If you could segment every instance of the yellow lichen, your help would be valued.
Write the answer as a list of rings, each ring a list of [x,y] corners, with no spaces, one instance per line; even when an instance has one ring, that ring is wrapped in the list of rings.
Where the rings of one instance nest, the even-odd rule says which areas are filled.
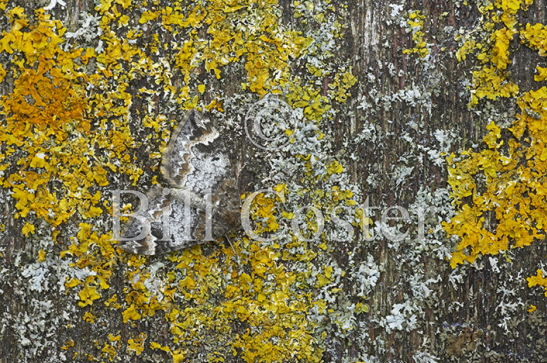
[[[451,258],[451,267],[466,262],[473,262],[481,255],[503,253],[511,248],[521,248],[545,237],[544,232],[547,221],[546,197],[547,193],[547,146],[544,141],[547,137],[547,129],[544,124],[547,117],[547,87],[542,87],[523,94],[516,98],[516,104],[520,111],[510,127],[503,129],[493,121],[487,126],[488,134],[483,138],[485,149],[477,151],[468,150],[461,152],[459,156],[452,154],[447,158],[448,168],[448,181],[452,190],[452,197],[458,213],[448,222],[443,224],[448,234],[459,237],[459,242]],[[533,1],[498,0],[478,10],[489,16],[492,23],[503,24],[501,29],[493,30],[490,42],[482,45],[483,52],[477,57],[485,64],[481,70],[473,73],[472,99],[469,106],[476,105],[481,98],[516,97],[519,90],[517,85],[508,81],[509,46],[514,34],[520,33],[522,43],[537,51],[541,55],[545,55],[547,50],[546,32],[542,24],[519,26],[514,18],[521,8],[526,9]],[[464,59],[474,41],[468,40],[457,55],[459,60]],[[540,269],[537,276],[528,278],[529,286],[544,285]],[[539,82],[545,79],[544,68],[537,66],[538,74],[533,78]],[[502,9],[501,16],[494,9]]]
[[[415,44],[414,48],[404,49],[402,54],[411,54],[416,53],[420,58],[424,58],[430,53],[427,42],[425,40],[424,25],[424,21],[426,17],[418,9],[409,13],[407,23],[409,27],[409,31],[412,32],[412,39]]]
[[[545,296],[547,296],[547,279],[543,275],[543,270],[539,269],[538,269],[536,273],[538,275],[527,278],[528,284],[529,287],[538,286],[542,286],[545,290]],[[534,311],[535,309],[531,310]]]
[[[162,273],[163,283],[158,290],[150,291],[151,274],[147,257],[129,255],[119,250],[102,223],[112,211],[108,188],[115,188],[126,178],[134,185],[138,184],[149,166],[156,168],[170,135],[168,130],[179,121],[155,111],[160,97],[174,101],[181,110],[195,109],[223,111],[222,96],[211,83],[223,78],[239,66],[245,74],[239,91],[255,93],[259,97],[272,93],[280,95],[294,108],[301,108],[307,120],[319,124],[335,102],[345,102],[356,82],[351,68],[344,64],[319,70],[308,63],[309,77],[294,75],[294,62],[309,51],[315,40],[304,33],[286,28],[280,19],[281,11],[277,1],[232,1],[216,0],[203,3],[172,1],[166,7],[157,1],[119,0],[101,0],[95,8],[100,30],[95,47],[82,46],[66,37],[67,30],[61,21],[53,20],[42,8],[29,17],[20,6],[5,11],[11,27],[3,31],[0,40],[0,54],[9,56],[9,61],[0,67],[0,79],[13,79],[13,86],[0,100],[0,113],[5,119],[0,135],[0,142],[5,145],[0,156],[0,184],[11,190],[23,234],[30,236],[38,219],[52,226],[51,238],[61,237],[60,230],[74,220],[80,221],[76,235],[65,239],[60,258],[69,259],[71,268],[86,271],[86,277],[73,277],[65,279],[65,287],[78,293],[78,307],[85,309],[84,320],[90,323],[101,321],[96,304],[117,311],[130,330],[139,321],[148,319],[161,310],[170,325],[170,346],[150,345],[170,353],[174,362],[183,361],[193,353],[205,335],[215,337],[226,352],[236,351],[247,361],[261,360],[267,362],[296,359],[319,362],[322,354],[321,343],[314,331],[316,324],[306,317],[318,304],[310,291],[302,288],[306,274],[286,268],[285,261],[301,261],[310,265],[318,254],[296,238],[292,243],[296,252],[281,251],[278,243],[265,247],[258,242],[244,238],[207,256],[203,255],[199,246],[169,255],[167,260],[177,268]],[[251,217],[259,233],[277,233],[281,219],[292,215],[279,207],[279,199],[260,194],[253,207]],[[110,336],[95,343],[102,359],[114,362],[121,347],[120,336]],[[123,266],[126,287],[116,294],[110,291],[111,280],[118,266]],[[128,338],[127,349],[133,354],[143,354],[145,335]],[[327,175],[322,181],[345,170],[340,163],[333,161],[326,165]],[[351,194],[338,190],[328,203],[350,203]],[[325,15],[309,8],[310,16],[302,14],[303,21],[325,22]],[[233,335],[230,330],[237,322],[246,322],[252,329]],[[142,143],[153,145],[149,158],[137,150]],[[342,37],[341,24],[336,21],[332,30],[333,40]],[[38,260],[42,263],[51,257],[50,251],[40,250]],[[137,139],[135,130],[146,127],[146,139]],[[318,228],[310,214],[305,221],[313,232]],[[326,284],[332,277],[332,268],[326,267],[323,274]],[[148,79],[145,86],[134,89],[135,80]],[[222,353],[211,352],[211,360],[222,360]],[[0,0],[0,9],[5,10],[7,2]],[[246,272],[241,273],[239,263],[244,264]],[[311,162],[305,162],[307,170],[311,171]],[[325,136],[317,130],[317,140]],[[323,241],[321,252],[329,248]],[[134,107],[137,101],[145,107]]]
[[[530,0],[496,0],[493,2],[489,1],[485,4],[478,7],[483,16],[480,23],[470,32],[462,35],[458,34],[455,38],[463,43],[456,53],[456,58],[460,61],[465,60],[468,54],[475,52],[479,54],[475,57],[483,64],[480,70],[473,72],[473,80],[470,88],[471,96],[467,107],[475,107],[481,99],[485,97],[492,100],[502,97],[507,98],[516,96],[519,90],[517,85],[510,81],[510,73],[506,71],[507,67],[511,62],[509,59],[511,42],[519,31],[517,27],[516,15],[519,10],[527,10],[528,6],[534,2]],[[486,41],[479,41],[479,32],[487,33]]]

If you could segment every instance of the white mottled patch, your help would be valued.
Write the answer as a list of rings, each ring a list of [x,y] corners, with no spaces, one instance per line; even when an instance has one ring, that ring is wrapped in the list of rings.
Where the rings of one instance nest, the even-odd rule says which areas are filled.
[[[209,120],[205,119],[196,111],[190,111],[174,132],[162,160],[161,171],[171,188],[154,188],[147,194],[148,206],[146,217],[150,224],[150,232],[142,238],[143,225],[136,219],[125,229],[124,238],[141,238],[130,241],[124,240],[119,246],[129,252],[147,255],[170,252],[216,239],[237,226],[239,213],[239,196],[234,172],[222,137]]]

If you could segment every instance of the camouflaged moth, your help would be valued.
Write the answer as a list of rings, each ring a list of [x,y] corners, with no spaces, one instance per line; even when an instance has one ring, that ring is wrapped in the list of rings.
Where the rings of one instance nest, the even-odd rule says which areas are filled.
[[[149,255],[161,254],[190,247],[194,245],[217,239],[240,225],[240,197],[235,169],[228,148],[211,121],[205,118],[197,110],[191,110],[173,133],[162,161],[161,172],[170,187],[164,188],[157,186],[151,189],[146,196],[147,203],[141,199],[141,210],[139,218],[132,218],[125,227],[118,245],[123,249],[134,254]]]

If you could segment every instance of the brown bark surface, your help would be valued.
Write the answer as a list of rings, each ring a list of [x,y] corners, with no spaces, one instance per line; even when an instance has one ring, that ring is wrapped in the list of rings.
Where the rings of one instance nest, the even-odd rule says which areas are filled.
[[[382,210],[391,206],[401,206],[410,210],[418,198],[429,198],[448,189],[446,164],[439,165],[427,156],[427,150],[441,149],[435,134],[440,129],[451,133],[450,153],[472,148],[481,149],[490,115],[497,120],[513,121],[517,110],[514,98],[485,101],[473,110],[468,109],[469,91],[465,84],[480,65],[474,57],[458,63],[454,55],[460,46],[453,36],[460,29],[472,29],[481,16],[474,2],[467,7],[459,1],[406,1],[396,17],[392,17],[390,3],[367,0],[350,0],[345,4],[333,2],[335,15],[343,21],[343,37],[337,40],[341,46],[332,63],[350,65],[357,80],[346,103],[333,103],[334,117],[321,122],[320,128],[330,142],[329,156],[339,161],[351,185],[361,191],[359,203],[368,202]],[[329,248],[324,253],[314,245],[314,250],[324,254],[317,264],[319,272],[326,266],[336,266],[344,271],[336,287],[343,291],[329,307],[335,310],[311,330],[318,343],[311,347],[326,362],[543,362],[547,347],[546,299],[541,288],[527,288],[526,277],[535,275],[547,252],[544,241],[511,251],[506,256],[483,256],[474,265],[464,264],[452,270],[448,258],[432,245],[417,253],[419,244],[408,240],[395,243],[383,238],[369,242],[356,238],[348,242],[328,241]],[[170,345],[172,326],[165,316],[171,312],[165,309],[146,319],[124,323],[120,311],[99,303],[116,293],[122,302],[129,287],[128,267],[121,263],[111,266],[110,293],[88,308],[77,307],[79,289],[60,290],[57,280],[64,284],[70,278],[61,267],[50,267],[50,282],[46,291],[29,290],[32,278],[20,275],[26,267],[36,262],[40,247],[38,234],[25,238],[20,231],[25,222],[12,217],[18,212],[7,188],[0,190],[1,222],[5,227],[0,239],[0,363],[59,361],[62,352],[68,362],[99,361],[156,362],[173,361],[173,354],[150,349],[150,342]],[[253,361],[245,357],[243,349],[228,349],[230,339],[251,330],[248,321],[231,321],[232,326],[220,319],[217,328],[203,334],[208,338],[187,354],[183,361],[214,361],[214,351],[227,362]],[[244,193],[257,189],[266,178],[272,176],[270,158],[278,155],[250,147],[240,127],[228,143],[232,147],[234,160],[246,163],[249,172]],[[513,41],[511,76],[522,92],[540,87],[533,80],[535,66],[545,61],[537,53]],[[403,50],[415,46],[412,36],[400,25],[408,20],[408,10],[420,10],[425,17],[424,26],[425,40],[432,45],[429,58],[422,60],[415,54],[403,54]],[[210,89],[221,89],[225,95],[238,94],[246,70],[234,66],[219,80],[204,70],[197,77],[209,82],[203,97],[207,105],[214,97]],[[156,172],[148,153],[159,150],[159,138],[151,142],[144,139],[146,133],[133,117],[135,138],[143,137],[138,149],[143,158],[137,164],[146,170],[138,186],[149,185]],[[58,6],[53,14],[71,31],[78,29],[78,16],[84,12],[93,13],[96,2],[89,0],[66,0],[66,11]],[[379,279],[362,298],[355,274],[367,262],[371,255],[379,272]],[[295,2],[280,0],[281,20],[286,27],[311,32],[314,26],[294,17]],[[546,23],[546,0],[536,0],[528,11],[519,13],[519,23]],[[70,237],[76,235],[81,218],[74,215],[50,253],[57,255],[71,244]],[[433,228],[449,218],[450,200],[438,198],[430,205],[436,205],[440,212],[426,219],[426,228]],[[400,329],[387,327],[398,303],[411,310],[402,313],[406,320],[414,316],[413,327]],[[137,99],[137,90],[149,82],[143,78],[134,82],[127,91],[134,97],[131,112],[146,108],[150,100]],[[121,337],[120,349],[112,360],[101,354],[109,334]],[[353,304],[365,303],[370,311],[352,315],[351,328],[343,329],[340,322]],[[146,333],[145,352],[137,356],[125,348],[140,333]],[[386,98],[408,89],[417,89],[421,94],[411,101]],[[176,274],[178,269],[163,256],[148,257],[145,265],[164,264]],[[9,1],[23,6],[29,13],[47,1]],[[7,77],[0,87],[2,95],[13,91],[13,79]],[[314,361],[303,354],[281,358],[284,362]],[[201,251],[206,257],[219,251],[216,244],[202,245]],[[325,96],[334,80],[330,73],[319,87]],[[93,324],[82,321],[87,310],[101,319]],[[445,237],[439,241],[451,252],[458,243]],[[294,63],[291,70],[305,77],[305,64]],[[121,188],[130,186],[129,176],[123,174],[117,181]],[[175,73],[172,80],[175,85],[183,82],[183,74]],[[185,112],[174,109],[168,118],[179,118]],[[160,96],[156,113],[166,114]],[[405,225],[412,235],[416,235],[416,223]],[[396,170],[412,168],[399,180]],[[232,110],[226,108],[226,115],[242,115]],[[218,291],[210,299],[225,299]],[[65,350],[60,348],[72,340],[74,345]],[[250,267],[244,263],[241,270],[250,273]],[[289,270],[298,263],[284,262]],[[137,18],[142,12],[129,8]],[[297,176],[289,173],[287,179],[297,180]],[[187,305],[193,307],[201,303],[197,300]],[[315,190],[319,184],[303,186]],[[218,123],[224,132],[231,129]],[[532,304],[538,310],[527,312]],[[365,100],[371,107],[360,107]],[[355,226],[356,236],[363,236]],[[185,329],[193,330],[191,321]]]

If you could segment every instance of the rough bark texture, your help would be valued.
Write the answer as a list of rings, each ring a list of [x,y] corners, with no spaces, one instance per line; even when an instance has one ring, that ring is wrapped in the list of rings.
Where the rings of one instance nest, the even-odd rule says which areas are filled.
[[[325,136],[316,150],[318,163],[338,162],[345,170],[311,182],[303,151],[277,152],[255,148],[247,141],[242,123],[248,103],[262,97],[240,86],[247,74],[242,62],[226,66],[220,79],[202,65],[192,70],[191,81],[208,85],[199,102],[207,106],[221,90],[225,111],[209,113],[231,146],[233,162],[245,163],[248,172],[240,181],[241,192],[247,193],[285,183],[290,186],[299,185],[305,192],[289,191],[285,207],[289,212],[306,205],[327,208],[332,200],[320,199],[318,189],[330,196],[334,186],[351,190],[357,203],[379,208],[372,217],[377,223],[386,207],[401,206],[410,211],[411,220],[399,228],[411,237],[398,242],[379,237],[367,242],[359,225],[354,224],[355,238],[338,242],[327,227],[324,237],[293,248],[290,236],[280,242],[275,261],[251,257],[258,253],[238,230],[227,242],[203,244],[199,250],[181,251],[176,257],[156,256],[140,259],[118,250],[109,256],[97,242],[79,255],[74,251],[59,258],[76,241],[80,223],[91,223],[103,234],[109,231],[108,213],[91,221],[76,213],[56,229],[60,231],[55,243],[42,243],[50,233],[50,225],[31,214],[25,218],[13,218],[19,210],[7,184],[0,191],[3,208],[0,221],[4,229],[0,237],[0,362],[119,361],[137,362],[194,361],[257,362],[261,361],[390,362],[543,362],[547,345],[546,299],[541,288],[528,288],[526,278],[535,275],[546,255],[545,241],[451,268],[448,253],[455,249],[458,241],[448,238],[439,225],[453,215],[455,207],[450,205],[446,163],[436,162],[440,151],[458,153],[469,148],[484,149],[482,141],[491,120],[510,125],[518,111],[515,97],[483,100],[473,109],[468,109],[472,71],[482,67],[473,55],[459,63],[454,55],[461,45],[453,36],[461,29],[472,31],[481,16],[475,3],[465,5],[459,1],[407,1],[402,4],[367,0],[350,0],[346,3],[333,2],[327,13],[343,25],[333,56],[327,59],[323,79],[308,72],[309,59],[296,57],[289,65],[292,76],[308,80],[331,103],[333,111],[311,120]],[[149,157],[167,143],[170,129],[186,110],[163,104],[166,92],[147,97],[137,95],[141,87],[156,87],[146,73],[130,81],[126,91],[132,98],[129,125],[137,147],[126,151],[144,172],[134,187],[128,174],[109,172],[110,187],[96,187],[106,200],[108,188],[148,190],[154,176],[162,183],[157,158]],[[545,84],[533,80],[535,66],[545,59],[513,39],[511,77],[523,93]],[[66,8],[57,5],[51,14],[73,32],[79,28],[78,18],[84,11],[94,15],[98,0],[65,0]],[[273,7],[282,12],[279,20],[286,29],[300,30],[305,38],[320,26],[295,15],[296,2],[281,0]],[[430,52],[426,58],[402,50],[416,47],[406,24],[413,9],[425,15],[423,30]],[[335,76],[350,70],[357,80],[345,102],[334,102]],[[539,0],[516,16],[521,24],[546,23],[546,0]],[[286,312],[264,305],[261,287],[273,283],[264,299],[276,301],[275,291],[283,291],[291,302],[302,302],[303,306]],[[423,244],[416,239],[418,224],[416,207],[434,205],[438,212],[425,215],[425,232],[433,231]],[[102,270],[109,288],[103,288],[98,280],[65,288],[70,279],[87,280],[86,268]],[[150,140],[145,137],[153,130],[140,124],[145,113],[167,117]],[[139,304],[139,293],[149,298],[161,289],[163,296],[153,316],[146,316],[144,305],[154,312],[150,302]],[[92,284],[102,297],[82,307],[82,288]],[[19,4],[30,14],[46,1],[13,1],[8,1],[8,10]],[[15,79],[9,73],[0,87],[3,96],[13,92]],[[132,5],[122,12],[137,22],[144,10]],[[173,69],[171,83],[178,88],[185,83],[183,71]],[[136,43],[152,57],[149,33]],[[36,232],[26,237],[20,232],[27,220],[36,226]],[[282,265],[293,289],[283,290],[284,278],[276,267]],[[276,164],[273,159],[298,160],[292,167]],[[450,142],[443,144],[435,134],[444,130]],[[304,327],[297,337],[287,338],[294,329],[291,325]],[[127,318],[130,307],[140,312],[139,318]],[[3,177],[17,172],[18,165],[10,165]],[[309,261],[302,257],[308,249],[317,256]],[[12,56],[3,52],[0,60],[5,66]],[[277,325],[282,333],[260,333]],[[171,43],[170,39],[162,32],[158,43]],[[204,39],[210,36],[205,27],[197,30]],[[1,29],[12,28],[4,15]],[[235,291],[243,291],[240,300],[229,295]],[[153,349],[152,341],[170,349]],[[250,312],[256,305],[268,313]],[[283,313],[293,319],[290,324],[281,319]],[[321,312],[319,301],[325,302],[327,308]],[[97,146],[97,159],[105,156]],[[193,276],[195,288],[185,277]],[[163,288],[177,290],[171,296]],[[0,144],[0,154],[9,146]],[[209,269],[217,273],[194,272]],[[47,258],[38,257],[46,249]],[[293,106],[300,99],[287,101]],[[257,244],[268,251],[271,246]],[[250,282],[239,277],[251,276]]]

